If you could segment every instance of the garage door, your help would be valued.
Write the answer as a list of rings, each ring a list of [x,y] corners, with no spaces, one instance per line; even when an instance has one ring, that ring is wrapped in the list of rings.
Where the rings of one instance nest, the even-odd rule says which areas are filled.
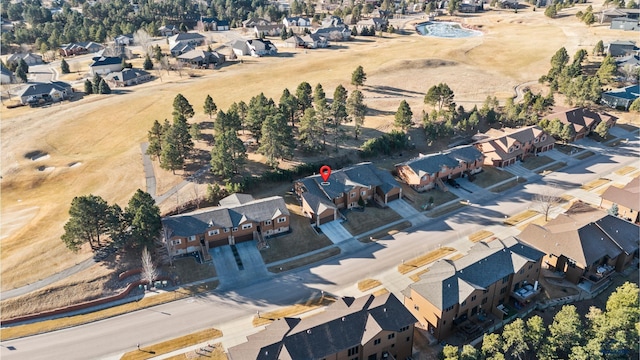
[[[329,215],[319,219],[319,224],[321,225],[334,220],[334,218],[333,214],[331,214]]]
[[[387,197],[387,202],[399,199],[400,195],[399,193],[395,193],[397,194],[389,195]]]

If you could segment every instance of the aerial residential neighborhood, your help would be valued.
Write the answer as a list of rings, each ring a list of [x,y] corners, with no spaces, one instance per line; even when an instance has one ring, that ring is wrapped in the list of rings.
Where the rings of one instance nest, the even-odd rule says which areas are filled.
[[[634,1],[390,1],[238,0],[138,2],[64,2],[5,1],[0,9],[1,184],[0,223],[0,358],[5,359],[329,359],[362,360],[601,359],[638,357],[640,246],[640,62],[638,6]]]

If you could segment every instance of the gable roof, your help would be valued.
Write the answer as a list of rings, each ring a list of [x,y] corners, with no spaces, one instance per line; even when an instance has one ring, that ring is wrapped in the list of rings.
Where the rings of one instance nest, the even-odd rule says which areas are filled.
[[[203,209],[188,213],[166,217],[162,221],[163,224],[172,230],[172,236],[189,236],[204,233],[207,229],[215,227],[222,228],[232,228],[248,221],[259,222],[267,220],[274,220],[278,217],[284,215],[290,215],[283,198],[279,196],[275,196],[256,200],[246,201],[245,196],[239,196],[234,199],[229,197],[221,200],[221,206]],[[242,203],[237,203],[236,199],[241,199]]]
[[[453,305],[463,303],[474,290],[484,290],[492,284],[511,274],[518,272],[526,263],[539,261],[545,254],[516,240],[518,239],[511,237],[503,240],[497,240],[490,243],[479,242],[470,249],[467,255],[455,261],[447,260],[438,260],[429,268],[429,272],[422,276],[421,280],[409,286],[407,290],[412,289],[439,309],[443,310]]]
[[[617,117],[604,112],[599,113],[583,107],[581,108],[573,108],[565,111],[557,112],[544,117],[549,120],[558,119],[564,124],[572,124],[574,128],[575,133],[578,133],[594,127],[602,121],[608,122],[617,120]]]
[[[528,225],[518,237],[522,241],[548,254],[562,255],[575,261],[582,267],[586,268],[604,256],[614,258],[623,252],[634,251],[638,248],[638,236],[640,230],[638,226],[594,208],[589,207],[579,212],[570,210],[550,221],[544,226],[533,224]]]
[[[392,293],[376,297],[369,295],[358,298],[343,298],[330,305],[322,312],[316,315],[302,319],[280,319],[267,326],[264,331],[247,337],[247,342],[230,348],[229,352],[231,360],[246,359],[274,360],[281,359],[319,359],[340,352],[357,345],[365,344],[381,331],[398,331],[402,328],[414,324],[417,320]]]
[[[39,95],[52,93],[50,92],[54,90],[61,91],[67,91],[71,90],[71,85],[60,81],[53,81],[55,82],[43,83],[34,83],[29,85],[23,92],[20,96],[22,97]]]
[[[630,100],[634,100],[640,97],[640,84],[634,84],[636,85],[631,85],[623,88],[613,89],[602,94],[606,95]]]
[[[502,159],[511,158],[523,153],[525,149],[521,146],[519,149],[509,152],[509,148],[517,143],[523,144],[529,142],[534,142],[534,147],[540,148],[555,142],[552,136],[547,135],[544,141],[540,140],[537,144],[533,140],[537,138],[541,139],[543,134],[547,134],[539,127],[534,125],[521,128],[511,128],[491,129],[483,134],[474,135],[475,144],[480,144],[482,151],[488,159]]]
[[[636,177],[623,188],[618,188],[614,186],[609,186],[601,196],[604,199],[633,210],[640,211],[640,177]]]
[[[473,146],[459,146],[443,152],[425,155],[421,154],[416,158],[407,161],[396,165],[397,166],[408,166],[419,178],[426,174],[432,175],[441,170],[443,166],[454,168],[458,166],[463,162],[470,163],[483,159],[483,154]]]
[[[122,59],[119,57],[95,57],[94,56],[93,61],[90,65],[90,67],[104,66],[111,65],[122,64]]]
[[[147,71],[136,69],[126,68],[119,72],[112,72],[106,75],[104,79],[110,80],[121,81],[125,82],[136,78],[145,76],[150,75]]]
[[[176,42],[185,41],[196,40],[200,41],[205,39],[205,36],[202,35],[198,33],[180,33],[168,38],[172,42]]]

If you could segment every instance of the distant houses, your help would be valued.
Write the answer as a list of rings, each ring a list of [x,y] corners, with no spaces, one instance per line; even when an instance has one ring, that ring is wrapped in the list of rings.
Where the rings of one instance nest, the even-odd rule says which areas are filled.
[[[187,52],[178,56],[177,59],[181,62],[192,66],[199,67],[216,67],[222,65],[225,61],[225,56],[222,54],[214,51],[212,52],[201,50],[191,50]]]
[[[121,71],[113,72],[108,73],[105,77],[105,81],[107,81],[110,86],[116,87],[120,87],[131,86],[146,82],[151,80],[151,75],[146,71],[138,69],[128,69],[128,68]]]
[[[475,141],[474,146],[484,154],[484,164],[489,166],[502,167],[514,164],[517,161],[521,161],[530,156],[535,156],[540,153],[554,148],[555,139],[537,126],[530,126],[517,129],[510,128],[496,129],[491,129],[483,134],[479,134],[473,137]]]
[[[636,49],[636,42],[628,40],[617,40],[619,41],[614,41],[605,45],[605,53],[610,55],[614,57],[627,56],[635,53]]]
[[[628,110],[630,106],[634,101],[640,97],[640,84],[636,84],[621,88],[615,89],[608,91],[602,93],[601,99],[601,103],[608,106],[613,108],[620,109]]]
[[[205,31],[227,31],[230,29],[230,25],[228,20],[222,20],[215,18],[201,17],[200,21],[203,25]]]
[[[99,74],[102,75],[107,74],[113,72],[120,72],[123,68],[122,63],[122,59],[119,57],[95,57],[92,62],[89,66],[91,75]]]
[[[70,98],[73,92],[71,85],[67,83],[59,81],[53,81],[55,82],[43,83],[32,83],[27,86],[20,95],[20,100],[23,105],[33,104],[37,104],[41,102],[59,102]]]
[[[628,17],[619,17],[611,20],[610,30],[611,29],[629,31],[640,31],[640,24],[638,18],[633,19]]]
[[[418,157],[396,165],[395,166],[398,175],[402,180],[413,188],[418,191],[423,191],[431,189],[437,186],[442,190],[446,190],[446,186],[442,180],[471,176],[481,171],[483,166],[484,154],[473,146],[462,146],[438,153],[424,155],[420,154]]]
[[[248,56],[259,57],[269,55],[277,55],[277,49],[273,43],[269,40],[257,39],[252,39],[250,40],[238,40],[232,43],[232,50],[236,56]]]
[[[81,42],[79,43],[71,43],[63,45],[59,48],[59,54],[64,57],[86,54],[91,53],[95,53],[105,48],[103,45],[93,42]]]
[[[24,60],[26,64],[30,66],[43,64],[42,56],[32,53],[16,53],[8,56],[6,60],[7,65],[12,64],[18,64],[20,60]]]

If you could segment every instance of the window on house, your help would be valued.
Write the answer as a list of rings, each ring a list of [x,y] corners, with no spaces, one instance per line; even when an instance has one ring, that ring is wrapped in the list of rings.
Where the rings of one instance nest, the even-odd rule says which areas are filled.
[[[381,339],[379,338],[374,340],[374,345],[377,345],[381,343]]]
[[[486,296],[485,299],[484,297],[481,303],[483,305],[487,303],[488,299]]]
[[[388,338],[389,340],[395,338],[395,333],[392,333],[388,335]]]
[[[446,320],[443,320],[442,324],[445,325],[446,324]]]
[[[529,270],[532,269],[533,264],[530,264],[528,267]]]
[[[419,306],[418,305],[414,305],[414,309],[419,311]]]
[[[287,222],[286,221],[286,217],[280,217],[282,218],[278,218],[277,221],[279,223]]]
[[[406,337],[406,341],[409,342],[411,338],[412,337]]]
[[[574,268],[576,267],[576,263],[575,260],[571,259],[568,259],[567,262],[568,266]]]
[[[483,294],[489,293],[488,292],[488,291],[486,288],[484,291],[483,289]]]
[[[242,229],[244,230],[252,228],[252,224],[250,223],[248,224],[244,224],[242,225]]]
[[[544,135],[541,137],[541,141],[545,141],[546,139],[546,135]]]
[[[512,148],[514,147],[510,147],[509,149],[509,153],[512,153],[514,149]]]
[[[464,307],[466,304],[466,300],[461,303],[461,307]]]
[[[500,294],[502,294],[506,293],[507,289],[507,287],[504,287],[500,290]]]
[[[446,312],[453,310],[454,306],[453,305],[445,309],[445,313]]]
[[[524,268],[520,270],[519,273],[520,274],[524,274],[525,270]]]
[[[400,332],[403,332],[409,329],[410,327],[408,326],[406,326],[402,328],[398,331]]]
[[[362,191],[361,194],[361,196],[366,196],[367,192],[366,191]]]
[[[502,280],[502,282],[503,284],[508,282],[509,278],[509,275],[505,276]]]
[[[212,230],[208,231],[208,235],[211,236],[216,235],[220,233],[219,230],[220,229],[214,229],[216,230]]]
[[[471,298],[471,300],[472,302],[476,300],[477,296],[475,295],[474,294]]]
[[[352,198],[354,198],[356,194],[355,192],[353,193],[351,193],[350,196]]]
[[[238,231],[238,227],[234,227],[232,230],[233,232],[237,232]]]
[[[224,228],[224,232],[227,233],[229,232],[229,228]]]
[[[539,141],[540,140],[536,137],[534,140],[534,143],[538,143]]]
[[[189,242],[194,241],[196,240],[196,236],[194,235],[190,236],[189,236],[188,240]]]
[[[377,353],[375,354],[369,355],[367,359],[368,360],[377,360]]]
[[[348,356],[352,356],[358,354],[359,350],[358,346],[355,346],[355,347],[348,349]]]
[[[271,220],[267,220],[263,223],[266,225],[271,225],[272,223],[272,221]]]
[[[172,240],[171,243],[173,245],[180,245],[181,243],[181,239],[175,239],[177,240]]]
[[[518,144],[517,145],[516,143],[515,148],[517,151],[520,147],[520,145]]]

